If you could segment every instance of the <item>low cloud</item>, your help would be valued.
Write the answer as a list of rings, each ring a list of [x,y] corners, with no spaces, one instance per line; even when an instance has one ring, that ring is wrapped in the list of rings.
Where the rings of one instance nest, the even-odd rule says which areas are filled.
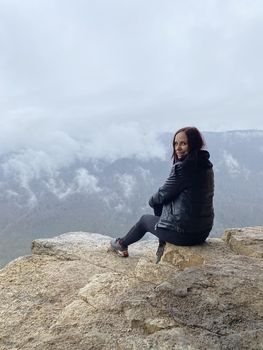
[[[249,178],[250,174],[250,173],[249,169],[245,168],[246,167],[241,166],[237,159],[231,154],[225,151],[223,153],[223,162],[225,165],[229,174],[233,176],[240,176],[241,174],[247,179]]]
[[[73,180],[67,183],[61,178],[55,178],[57,179],[52,178],[46,183],[47,187],[55,196],[61,200],[78,193],[87,194],[97,193],[101,191],[101,189],[98,185],[98,181],[96,177],[92,175],[90,175],[88,171],[84,168],[80,168],[75,172],[76,174]]]
[[[86,169],[82,168],[80,168],[76,171],[76,175],[73,181],[75,182],[76,186],[76,191],[80,193],[83,192],[90,194],[88,193],[96,193],[102,191],[102,190],[98,185],[98,179],[94,176],[90,174],[89,173]]]
[[[21,187],[28,189],[29,187],[29,183],[33,180],[37,180],[44,176],[53,177],[56,173],[57,169],[56,165],[49,156],[49,155],[44,152],[40,150],[34,150],[29,149],[20,151],[16,154],[13,154],[8,158],[2,162],[1,166],[3,173],[4,178],[8,179],[12,179],[18,183],[19,183]]]
[[[78,156],[82,159],[86,157],[96,159],[103,159],[113,161],[119,158],[131,157],[135,157],[139,159],[148,159],[156,157],[164,160],[166,151],[163,144],[158,139],[158,133],[154,132],[145,132],[145,130],[140,128],[140,125],[136,123],[124,123],[116,125],[116,124],[106,126],[101,130],[98,129],[93,131],[83,143]]]
[[[127,199],[131,197],[132,193],[134,192],[134,188],[136,185],[136,180],[132,175],[126,174],[122,174],[116,176],[119,183],[121,187],[123,195]]]
[[[229,153],[225,151],[224,150],[223,156],[223,160],[229,173],[235,175],[240,173],[241,171],[240,165],[238,161]]]
[[[2,154],[2,161],[1,166],[3,178],[10,178],[19,183],[22,188],[30,189],[30,182],[41,178],[54,179],[58,178],[60,169],[66,169],[78,162],[84,164],[91,160],[97,160],[101,159],[105,161],[112,162],[119,158],[134,157],[138,159],[165,158],[166,150],[164,146],[158,138],[158,133],[150,132],[146,133],[137,123],[125,123],[117,125],[113,124],[103,128],[98,125],[91,130],[87,127],[81,130],[79,137],[75,136],[74,127],[72,134],[68,133],[64,130],[46,130],[44,127],[42,132],[28,134],[26,139],[24,132],[16,141],[18,148],[16,151],[12,148],[12,141],[6,142],[5,145],[6,153]],[[82,187],[87,189],[90,185],[90,179],[84,169],[80,169],[75,180],[76,186]],[[15,127],[19,136],[19,126]],[[32,120],[28,120],[27,126],[29,126]],[[59,188],[64,186],[58,185]]]

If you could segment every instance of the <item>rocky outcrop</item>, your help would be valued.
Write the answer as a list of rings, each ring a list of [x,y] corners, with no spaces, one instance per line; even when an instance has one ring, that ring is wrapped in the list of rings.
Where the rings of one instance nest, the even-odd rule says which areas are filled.
[[[192,247],[180,247],[167,244],[162,260],[157,266],[155,262],[156,241],[141,241],[130,247],[130,257],[124,260],[108,250],[110,237],[89,233],[78,232],[65,234],[48,240],[35,240],[32,244],[32,255],[20,258],[10,263],[0,271],[0,350],[31,349],[45,350],[130,349],[179,349],[183,350],[212,349],[263,349],[263,309],[262,248],[263,240],[261,227],[227,230],[222,239],[209,239],[204,245]]]
[[[254,257],[263,258],[263,227],[248,227],[250,228],[245,228],[226,230],[223,236],[223,238],[228,244],[234,252],[244,255]]]

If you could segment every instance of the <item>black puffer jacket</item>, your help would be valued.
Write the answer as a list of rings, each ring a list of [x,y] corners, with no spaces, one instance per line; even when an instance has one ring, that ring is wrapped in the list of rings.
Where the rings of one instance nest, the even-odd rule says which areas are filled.
[[[159,221],[156,226],[159,228],[174,230],[183,234],[208,233],[211,229],[213,225],[214,213],[213,207],[214,181],[213,166],[209,159],[210,155],[207,151],[201,150],[194,156],[187,156],[184,160],[176,162],[173,166],[170,174],[164,185],[152,196],[149,202],[150,206],[154,208],[162,206],[162,213]]]

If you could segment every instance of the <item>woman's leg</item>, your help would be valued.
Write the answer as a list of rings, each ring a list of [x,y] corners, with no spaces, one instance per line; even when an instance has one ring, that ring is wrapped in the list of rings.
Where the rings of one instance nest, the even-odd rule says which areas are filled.
[[[158,205],[157,207],[156,205],[153,209],[154,211],[154,215],[160,217],[162,213],[163,207],[163,205]],[[166,243],[166,242],[162,240],[159,237],[159,245],[157,253],[158,256],[158,251],[159,251],[163,249],[164,249],[164,247]]]
[[[157,263],[159,262],[163,254],[166,242],[162,239],[162,235],[157,234],[155,233],[159,230],[156,231],[155,227],[159,220],[159,216],[153,215],[143,215],[140,219],[130,230],[124,237],[120,239],[120,243],[123,247],[127,249],[127,247],[131,244],[136,242],[142,238],[146,232],[150,232],[157,236],[159,239],[159,245],[156,254],[157,257],[156,262]]]
[[[144,236],[146,232],[151,232],[152,234],[155,230],[155,226],[159,220],[159,216],[152,215],[146,214],[148,215],[143,215],[140,219],[130,230],[125,236],[120,239],[121,244],[125,247],[128,247],[129,245],[134,243],[138,241]]]

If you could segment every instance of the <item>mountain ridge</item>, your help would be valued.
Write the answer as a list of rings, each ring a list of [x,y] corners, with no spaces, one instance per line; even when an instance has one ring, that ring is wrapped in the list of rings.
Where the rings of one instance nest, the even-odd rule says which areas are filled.
[[[44,157],[38,160],[32,152],[21,158],[22,150],[17,158],[14,153],[11,158],[6,156],[1,158],[0,177],[0,238],[2,243],[0,247],[0,266],[20,255],[29,253],[30,242],[35,238],[46,236],[50,237],[68,231],[78,230],[100,232],[106,235],[116,236],[125,234],[143,213],[152,213],[148,205],[148,199],[165,180],[170,170],[171,164],[171,133],[160,133],[159,140],[166,153],[165,157],[153,157],[144,159],[133,156],[114,160],[106,159],[77,159],[73,162],[58,168]],[[215,172],[215,223],[211,235],[218,236],[228,227],[261,225],[263,212],[261,204],[263,200],[262,178],[263,174],[263,131],[240,131],[229,131],[227,132],[208,132],[204,134]]]

